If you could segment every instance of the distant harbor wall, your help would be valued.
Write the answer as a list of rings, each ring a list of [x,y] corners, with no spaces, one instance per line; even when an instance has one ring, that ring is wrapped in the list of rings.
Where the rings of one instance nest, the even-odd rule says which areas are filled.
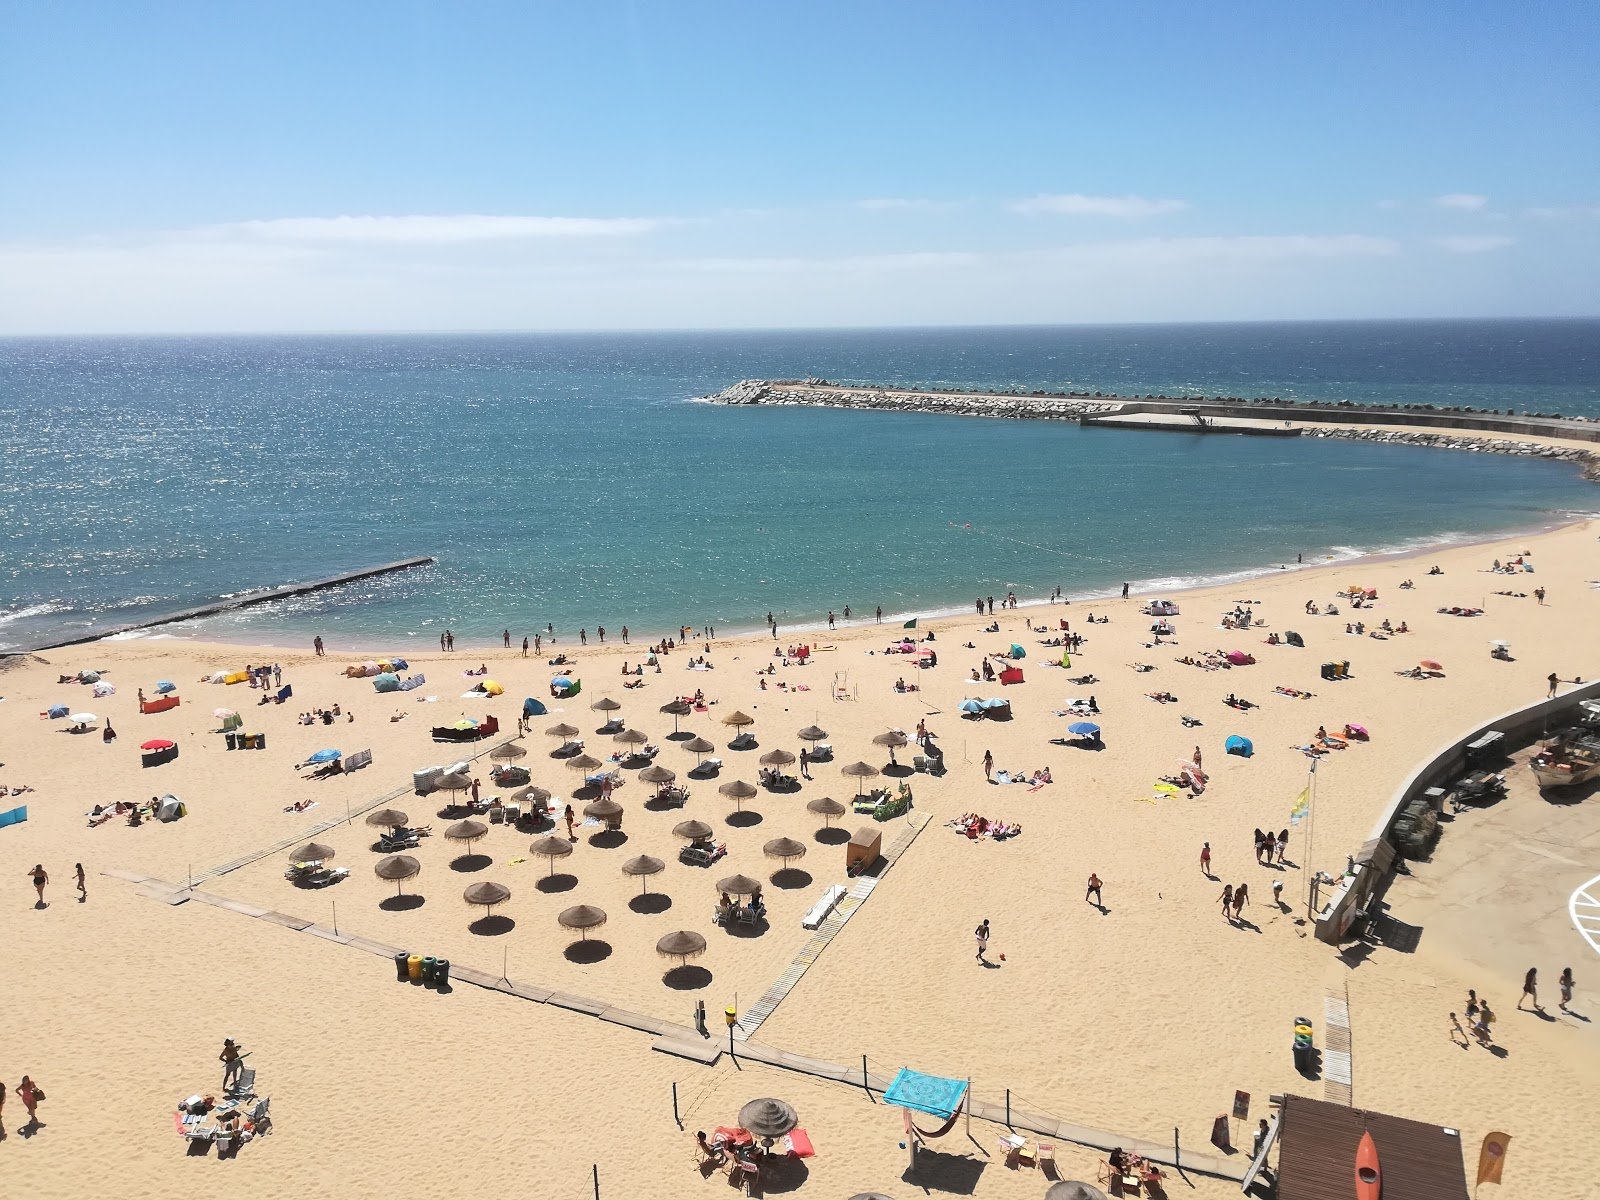
[[[432,556],[419,556],[338,574],[315,580],[251,592],[153,616],[134,622],[110,626],[92,627],[71,637],[27,648],[0,650],[0,656],[16,656],[91,642],[119,634],[210,616],[287,598],[319,592],[350,583],[434,563]]]
[[[1101,393],[1010,393],[918,390],[864,385],[836,385],[816,378],[801,381],[743,380],[703,399],[715,404],[804,406],[916,412],[1009,419],[1073,420],[1088,425],[1098,416],[1129,416],[1143,413],[1184,414],[1198,409],[1205,417],[1306,423],[1306,436],[1333,437],[1489,453],[1532,456],[1584,464],[1586,477],[1600,482],[1600,421],[1549,414],[1524,414],[1432,406],[1371,406],[1340,403],[1282,401],[1278,398],[1126,396]],[[1548,444],[1553,441],[1596,443],[1596,450]],[[1351,426],[1409,426],[1423,429],[1376,431]],[[1480,436],[1495,433],[1518,435],[1521,440]]]

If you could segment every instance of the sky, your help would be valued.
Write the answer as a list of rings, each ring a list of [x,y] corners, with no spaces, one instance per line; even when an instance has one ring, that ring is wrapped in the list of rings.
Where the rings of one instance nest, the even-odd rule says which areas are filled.
[[[1404,317],[1597,315],[1600,304],[1600,4],[1581,2],[1324,3],[813,1],[799,5],[738,2],[435,3],[0,1],[0,334],[353,330],[742,328]]]

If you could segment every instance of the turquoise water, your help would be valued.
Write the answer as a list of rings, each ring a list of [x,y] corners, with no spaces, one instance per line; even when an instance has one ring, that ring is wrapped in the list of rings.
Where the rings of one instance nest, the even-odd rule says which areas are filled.
[[[657,633],[681,624],[750,628],[770,609],[790,625],[818,620],[831,608],[913,613],[963,607],[977,594],[1103,593],[1125,580],[1188,583],[1286,562],[1529,527],[1600,506],[1600,494],[1571,467],[1517,459],[1337,442],[1076,429],[1073,425],[789,408],[719,408],[688,401],[744,376],[808,376],[926,385],[1214,393],[1507,407],[1600,415],[1600,321],[1331,324],[694,334],[0,340],[0,519],[0,644],[25,645],[71,630],[414,554],[437,555],[438,566],[182,627],[179,632],[296,643],[319,631],[334,645],[432,643],[445,625],[465,639],[601,624]]]

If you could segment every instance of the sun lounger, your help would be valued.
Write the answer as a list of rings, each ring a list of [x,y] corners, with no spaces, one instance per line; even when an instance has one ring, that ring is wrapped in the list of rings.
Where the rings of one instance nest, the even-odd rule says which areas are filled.
[[[833,748],[830,743],[820,742],[814,744],[809,753],[810,761],[830,761],[833,757]]]
[[[815,930],[826,919],[846,893],[845,887],[836,884],[828,887],[818,901],[802,918],[803,928]]]
[[[254,1097],[254,1084],[256,1077],[256,1069],[248,1067],[243,1067],[235,1078],[233,1083],[225,1089],[225,1094],[231,1099]]]

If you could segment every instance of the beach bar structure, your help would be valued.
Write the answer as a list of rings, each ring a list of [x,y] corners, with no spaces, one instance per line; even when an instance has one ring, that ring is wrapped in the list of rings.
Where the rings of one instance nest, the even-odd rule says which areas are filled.
[[[1382,1190],[1370,1194],[1414,1200],[1468,1200],[1461,1134],[1455,1129],[1291,1094],[1273,1098],[1278,1108],[1271,1130],[1243,1184],[1247,1190],[1267,1158],[1276,1150],[1276,1200],[1346,1200],[1363,1195],[1357,1186],[1358,1157],[1376,1166]]]

